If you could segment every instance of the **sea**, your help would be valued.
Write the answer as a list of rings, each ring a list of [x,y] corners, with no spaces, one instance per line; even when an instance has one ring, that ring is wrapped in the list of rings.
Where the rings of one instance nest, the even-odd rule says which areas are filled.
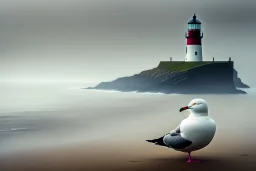
[[[244,89],[248,94],[234,95],[190,95],[151,93],[124,92],[82,89],[94,85],[98,83],[84,82],[0,82],[0,156],[24,151],[58,147],[73,144],[89,143],[115,137],[132,138],[136,133],[136,137],[145,136],[152,136],[158,134],[162,134],[162,130],[169,131],[177,126],[181,120],[185,118],[189,113],[179,113],[180,107],[188,104],[191,99],[196,98],[202,98],[207,101],[209,108],[209,115],[217,122],[217,133],[222,134],[239,134],[243,135],[248,134],[249,130],[256,130],[255,122],[256,118],[256,114],[254,110],[256,99],[256,88]],[[153,131],[148,131],[147,127],[151,127]],[[252,138],[254,141],[254,137],[247,136]],[[242,136],[237,137],[242,139]]]

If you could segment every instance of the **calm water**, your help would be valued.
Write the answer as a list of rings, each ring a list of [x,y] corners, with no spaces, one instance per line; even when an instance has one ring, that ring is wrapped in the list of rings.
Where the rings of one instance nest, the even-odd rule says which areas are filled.
[[[98,91],[81,89],[83,87],[90,86],[94,84],[78,83],[1,83],[0,88],[0,155],[17,152],[24,150],[40,149],[48,147],[79,143],[91,142],[116,137],[127,139],[136,138],[145,138],[149,136],[157,135],[176,127],[179,122],[189,114],[177,112],[181,106],[187,105],[192,98],[204,98],[208,103],[211,117],[217,122],[217,129],[219,135],[241,134],[236,139],[243,139],[244,136],[248,136],[251,140],[247,143],[255,143],[254,137],[248,135],[252,129],[256,130],[255,121],[256,117],[253,109],[255,105],[256,97],[256,91],[250,89],[248,95],[176,95],[127,93]]]

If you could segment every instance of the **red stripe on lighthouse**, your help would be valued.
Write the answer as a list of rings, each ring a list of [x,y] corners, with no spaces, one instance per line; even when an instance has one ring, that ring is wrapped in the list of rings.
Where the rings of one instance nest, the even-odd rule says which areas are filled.
[[[190,30],[188,31],[187,40],[187,45],[201,45],[201,31],[199,30]]]
[[[189,30],[188,33],[188,37],[200,37],[200,35],[201,31],[199,30]]]
[[[187,45],[201,45],[201,37],[200,39],[196,38],[187,38]]]

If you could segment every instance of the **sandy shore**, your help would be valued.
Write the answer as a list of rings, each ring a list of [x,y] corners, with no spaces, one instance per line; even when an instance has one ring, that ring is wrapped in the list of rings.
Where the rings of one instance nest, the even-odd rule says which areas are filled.
[[[187,163],[187,154],[156,146],[146,142],[130,141],[124,142],[120,139],[116,139],[113,141],[108,141],[104,143],[96,143],[84,145],[80,145],[75,147],[58,148],[39,151],[24,152],[17,154],[12,154],[0,158],[0,171],[7,171],[59,171],[110,170],[144,171],[149,170],[183,170],[221,170],[244,171],[246,170],[251,171],[256,170],[256,153],[248,146],[241,148],[241,143],[230,143],[230,144],[216,140],[208,147],[192,154],[195,159],[200,159],[201,163]]]

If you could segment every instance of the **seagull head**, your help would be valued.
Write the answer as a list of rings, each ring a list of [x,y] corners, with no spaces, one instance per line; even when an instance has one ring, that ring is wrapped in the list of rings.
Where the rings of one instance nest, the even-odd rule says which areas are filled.
[[[208,113],[208,109],[207,102],[205,100],[201,99],[193,99],[188,105],[181,108],[180,107],[180,112],[185,111],[183,110],[188,110],[193,113],[203,115],[207,115]]]

